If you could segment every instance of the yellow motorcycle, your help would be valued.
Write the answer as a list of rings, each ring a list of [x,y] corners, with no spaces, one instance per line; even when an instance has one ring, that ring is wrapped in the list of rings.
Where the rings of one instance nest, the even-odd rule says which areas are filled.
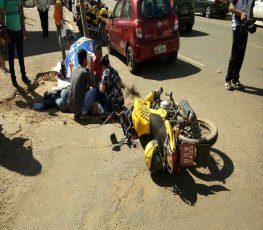
[[[146,135],[151,135],[152,139],[149,141],[144,150],[144,155],[147,167],[152,172],[168,170],[172,174],[180,171],[181,167],[186,167],[200,165],[205,165],[209,159],[211,146],[217,141],[218,133],[216,126],[212,122],[205,119],[198,119],[195,113],[186,100],[181,100],[179,104],[174,101],[172,92],[169,95],[169,100],[162,100],[160,97],[163,92],[162,87],[160,89],[152,92],[143,99],[139,98],[135,98],[133,105],[126,110],[120,111],[117,106],[114,106],[115,114],[118,118],[123,130],[125,136],[131,146],[136,146],[135,139],[140,138]],[[116,143],[114,135],[110,137],[113,143]]]
[[[106,8],[102,8],[97,12],[96,13],[91,10],[87,8],[86,11],[87,20],[88,26],[89,36],[90,38],[94,38],[94,36],[98,35],[98,36],[105,45],[107,42],[106,25],[106,21],[108,17],[111,12],[111,10],[107,9],[107,6]],[[76,20],[77,20],[77,25],[81,34],[83,34],[82,20],[81,18],[80,9],[78,6],[77,10],[79,13]]]

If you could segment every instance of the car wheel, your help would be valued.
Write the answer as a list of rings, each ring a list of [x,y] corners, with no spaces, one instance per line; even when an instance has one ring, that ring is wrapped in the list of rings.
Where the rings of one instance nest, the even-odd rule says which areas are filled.
[[[193,30],[192,29],[193,25],[188,25],[185,27],[185,31],[189,32]]]
[[[133,51],[131,47],[129,46],[127,50],[127,54],[126,55],[127,59],[127,63],[129,70],[131,73],[135,73],[137,71],[138,67],[138,63],[136,63],[136,60],[135,62]]]
[[[209,6],[207,6],[205,12],[205,16],[206,18],[210,18],[211,16],[211,7]]]
[[[109,54],[113,54],[114,52],[114,51],[110,43],[109,35],[107,33],[107,49]]]
[[[167,61],[170,62],[175,62],[177,60],[178,52],[174,51],[176,52],[174,52],[171,54],[167,55]]]

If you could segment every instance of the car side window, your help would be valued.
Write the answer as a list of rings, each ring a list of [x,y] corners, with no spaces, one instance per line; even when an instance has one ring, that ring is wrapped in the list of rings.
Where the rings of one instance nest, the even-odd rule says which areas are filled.
[[[113,15],[114,18],[120,18],[121,13],[122,1],[120,1],[122,0],[118,1],[114,10]]]
[[[123,13],[122,17],[125,18],[131,18],[131,4],[130,0],[125,0],[124,2]]]

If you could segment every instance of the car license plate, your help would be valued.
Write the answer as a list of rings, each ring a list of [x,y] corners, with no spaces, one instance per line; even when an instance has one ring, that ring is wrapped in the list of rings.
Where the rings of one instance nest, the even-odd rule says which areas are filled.
[[[165,52],[166,52],[166,45],[162,45],[154,47],[154,52],[155,54],[159,54]]]
[[[196,153],[195,145],[193,144],[181,144],[180,147],[180,166],[191,166],[195,165],[194,161],[195,151]]]
[[[189,13],[189,9],[182,9],[181,12],[183,14],[188,14]]]

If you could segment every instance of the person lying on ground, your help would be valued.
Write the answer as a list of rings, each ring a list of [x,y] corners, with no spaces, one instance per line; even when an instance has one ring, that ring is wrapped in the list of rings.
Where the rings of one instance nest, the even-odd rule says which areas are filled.
[[[95,100],[96,94],[96,90],[90,87],[94,84],[93,83],[90,74],[85,68],[86,68],[88,62],[87,51],[83,49],[80,49],[77,54],[78,58],[79,64],[76,68],[73,69],[71,81],[71,85],[69,95],[69,107],[71,111],[72,112],[77,115],[87,115],[90,110],[94,100]]]
[[[122,108],[124,104],[124,98],[122,90],[125,86],[122,82],[117,70],[116,70],[112,67],[111,67],[108,55],[107,54],[101,58],[100,64],[102,68],[103,73],[102,74],[102,79],[99,86],[99,90],[97,92],[97,98],[98,102],[102,105],[105,110],[111,112],[113,111],[113,104],[117,104],[122,110]]]
[[[44,110],[52,108],[57,108],[59,111],[64,112],[69,112],[69,108],[68,99],[70,90],[70,86],[65,87],[67,88],[62,88],[62,90],[56,90],[49,92],[45,92],[44,97],[44,101],[42,102],[37,102],[33,104],[33,109],[38,110]]]

